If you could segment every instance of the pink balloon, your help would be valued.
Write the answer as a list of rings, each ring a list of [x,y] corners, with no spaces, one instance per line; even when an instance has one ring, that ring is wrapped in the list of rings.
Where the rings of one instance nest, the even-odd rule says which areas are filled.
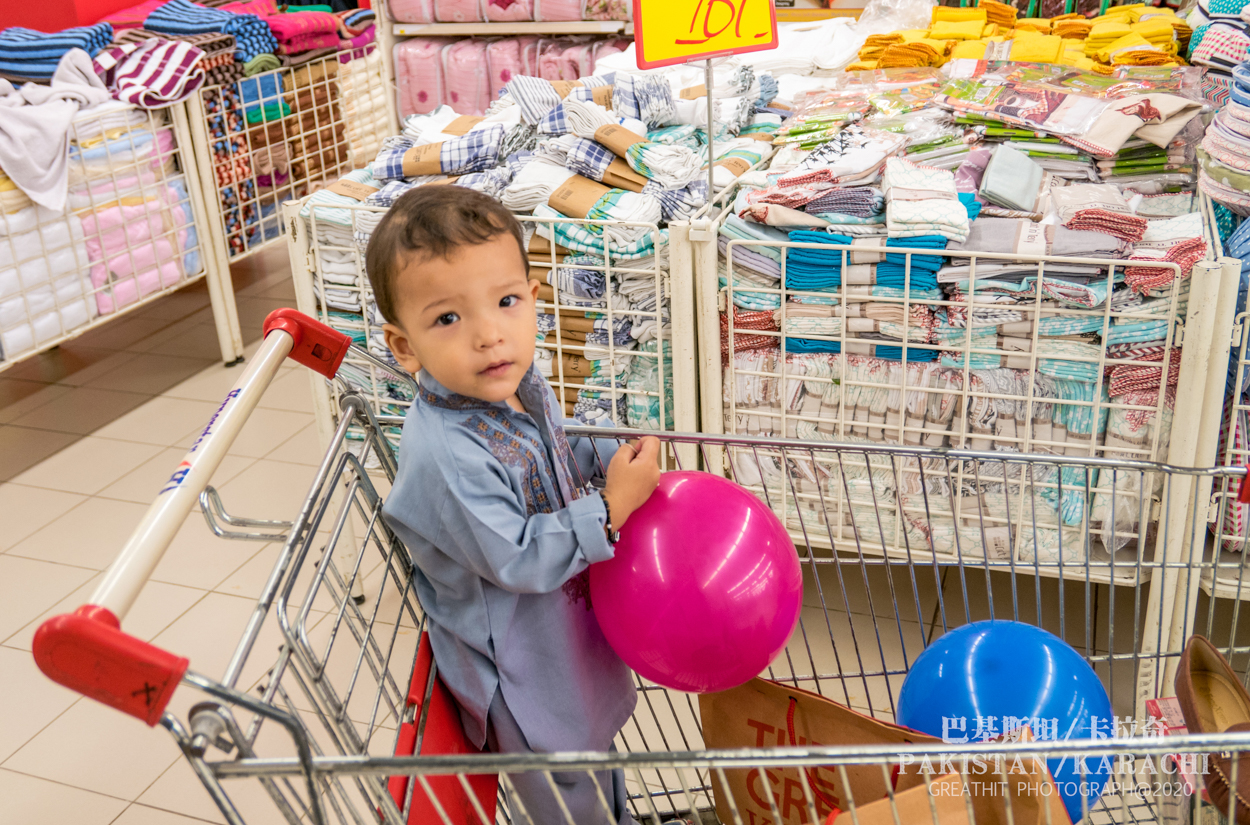
[[[618,655],[641,676],[666,687],[698,694],[733,688],[761,674],[786,645],[798,621],[802,602],[802,575],[794,543],[779,520],[763,501],[737,484],[705,472],[665,472],[655,493],[625,522],[613,559],[590,566],[591,600],[602,631]]]

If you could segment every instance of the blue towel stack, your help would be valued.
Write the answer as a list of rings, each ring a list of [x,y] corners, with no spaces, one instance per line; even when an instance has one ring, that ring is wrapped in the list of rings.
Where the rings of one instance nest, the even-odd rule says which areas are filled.
[[[788,248],[786,260],[786,285],[789,290],[833,291],[841,286],[841,271],[843,252],[850,258],[851,252],[840,249]],[[878,285],[901,289],[908,285],[913,290],[932,290],[937,288],[936,272],[941,268],[944,257],[937,255],[911,255],[910,284],[907,280],[907,255],[903,253],[887,253],[884,262],[876,265],[876,281]],[[853,239],[847,236],[797,229],[789,234],[790,241],[797,243],[816,243],[850,247]],[[887,239],[886,247],[944,250],[947,243],[946,237],[935,235],[901,239]]]
[[[841,353],[841,342],[786,336],[785,345],[788,352],[803,353]],[[898,361],[903,360],[903,347],[883,343],[879,341],[866,339],[865,343],[877,344],[872,356],[883,360]],[[907,362],[928,362],[937,360],[939,353],[937,349],[931,349],[919,344],[909,344],[907,351]]]
[[[73,28],[50,34],[19,27],[13,27],[0,31],[0,73],[17,78],[50,81],[63,55],[73,48],[80,48],[93,58],[113,40],[113,27],[107,23],[101,23],[93,26]]]
[[[235,60],[241,62],[247,62],[264,53],[276,53],[279,45],[269,27],[262,18],[255,15],[234,13],[198,5],[187,0],[172,0],[152,11],[144,22],[144,28],[158,33],[174,35],[189,35],[207,33],[222,33],[234,35],[236,42]]]

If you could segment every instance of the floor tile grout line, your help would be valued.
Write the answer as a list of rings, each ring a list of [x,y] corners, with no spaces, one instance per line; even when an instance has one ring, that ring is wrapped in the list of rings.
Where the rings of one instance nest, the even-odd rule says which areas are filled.
[[[114,825],[120,821],[131,808],[147,809],[169,814],[180,817],[190,822],[201,823],[208,825],[219,825],[221,823],[162,807],[139,802],[135,800],[130,802],[117,817],[110,821],[109,825]],[[183,760],[181,758],[165,770],[170,770]]]
[[[0,769],[27,775],[20,771],[16,771],[11,768],[5,768],[4,765],[55,723],[60,718],[81,702],[86,701],[86,697],[80,694],[68,705],[51,719],[47,723],[18,746],[4,760],[0,760]],[[88,792],[97,793],[88,789],[69,785]],[[35,777],[49,781],[57,781],[41,777]],[[31,655],[29,651],[21,651],[27,655]],[[69,783],[57,783],[67,785]]]
[[[28,778],[46,782],[107,798],[116,800],[127,803],[133,802],[125,798],[70,784],[69,783],[33,774],[7,767],[0,763],[0,771],[4,771]]]

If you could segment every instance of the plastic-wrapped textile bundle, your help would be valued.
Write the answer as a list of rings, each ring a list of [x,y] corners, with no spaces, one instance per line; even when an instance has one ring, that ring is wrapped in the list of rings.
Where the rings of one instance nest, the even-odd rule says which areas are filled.
[[[530,21],[534,19],[534,0],[484,0],[484,6],[486,19],[491,22],[505,22]]]
[[[445,94],[447,102],[462,114],[478,116],[483,115],[490,102],[490,78],[486,68],[487,61],[486,52],[487,44],[482,40],[469,39],[456,42],[442,51]]]
[[[537,61],[535,75],[549,81],[554,81],[562,79],[560,75],[562,68],[560,59],[565,49],[569,47],[568,41],[560,38],[545,39],[539,41],[537,52]]]
[[[481,0],[433,0],[434,17],[437,22],[450,23],[473,22],[482,22],[485,18]]]
[[[411,38],[398,43],[394,48],[393,52],[399,112],[401,119],[413,114],[428,114],[444,103],[446,98],[446,79],[442,56],[442,50],[457,41],[450,38]]]
[[[532,36],[510,37],[488,43],[486,49],[486,61],[488,66],[489,82],[488,94],[491,100],[498,98],[506,85],[513,77],[529,74],[529,62],[536,49],[539,38]]]
[[[534,19],[541,22],[575,21],[583,19],[583,13],[584,9],[582,0],[534,0]]]
[[[387,4],[390,14],[396,22],[411,23],[434,23],[434,15],[433,0],[390,0]]]

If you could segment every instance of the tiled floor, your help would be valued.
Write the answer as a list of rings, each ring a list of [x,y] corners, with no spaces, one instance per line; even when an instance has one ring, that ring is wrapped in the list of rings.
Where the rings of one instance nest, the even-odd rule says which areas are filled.
[[[243,369],[222,367],[206,289],[199,283],[0,374],[0,579],[0,822],[14,825],[50,821],[89,825],[175,825],[223,821],[168,734],[60,688],[39,673],[29,653],[33,630],[46,618],[83,604],[156,492]],[[219,676],[238,639],[274,553],[267,545],[217,539],[196,511],[188,519],[124,623],[130,633],[189,657],[197,670]],[[322,452],[314,430],[308,375],[293,366],[283,369],[213,479],[229,508],[250,516],[292,517]],[[256,350],[262,320],[273,308],[295,305],[283,246],[233,267],[240,318],[249,355]],[[171,707],[184,714],[193,695],[177,695]],[[277,640],[261,637],[267,656]]]
[[[165,479],[242,370],[221,366],[204,290],[193,287],[0,375],[0,680],[0,825],[54,821],[85,825],[183,825],[225,822],[167,734],[52,684],[37,670],[30,653],[32,635],[42,620],[82,605]],[[964,590],[957,575],[918,566],[913,576],[875,564],[848,563],[807,575],[802,626],[773,670],[778,679],[792,676],[832,697],[887,718],[903,671],[940,628],[994,615],[1036,618],[1057,633],[1086,626],[1082,611],[1100,602],[1071,593],[1061,626],[1057,584],[1048,580],[1013,601],[998,597],[991,612],[983,576]],[[277,545],[227,541],[212,535],[199,512],[191,513],[124,622],[127,632],[191,659],[192,669],[214,678],[223,672],[279,550]],[[231,512],[261,518],[288,519],[295,514],[321,457],[307,372],[293,365],[283,368],[213,478]],[[293,301],[282,248],[234,268],[245,339],[257,338],[264,314]],[[669,701],[639,704],[663,711],[632,728],[651,748],[700,746],[693,698],[673,695]],[[276,627],[265,626],[239,683],[249,689],[261,680],[279,645]],[[229,786],[251,823],[277,822],[279,818],[256,782]],[[1130,616],[1094,614],[1093,650],[1104,653],[1110,623],[1132,621],[1131,603],[1119,602],[1116,613],[1129,603]],[[176,693],[170,709],[183,717],[199,696],[185,688]],[[316,626],[329,607],[315,601],[312,634],[317,640],[329,624]],[[401,626],[399,647],[411,651],[415,635]]]

